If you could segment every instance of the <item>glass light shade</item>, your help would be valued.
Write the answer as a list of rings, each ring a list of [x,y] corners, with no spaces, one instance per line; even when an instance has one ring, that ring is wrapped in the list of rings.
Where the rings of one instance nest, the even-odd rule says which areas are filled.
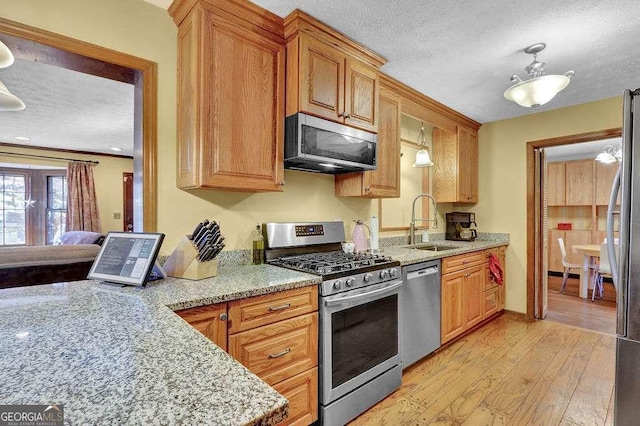
[[[4,84],[0,81],[0,111],[17,111],[25,109],[25,105],[23,101],[15,95],[11,94]]]
[[[422,149],[418,151],[417,150],[415,162],[412,166],[414,167],[426,167],[433,166],[434,163],[431,161],[429,153],[427,150]]]
[[[619,149],[618,149],[614,155],[615,158],[618,162],[622,162],[622,152],[621,148]]]
[[[14,57],[12,53],[6,45],[0,41],[0,68],[4,68],[9,66],[13,64],[14,60]]]
[[[504,97],[508,100],[513,101],[524,107],[531,107],[535,108],[548,102],[558,93],[566,87],[570,83],[570,78],[565,75],[545,75],[543,76],[534,78],[520,82],[508,88],[504,93]]]
[[[608,152],[601,152],[596,156],[595,160],[602,163],[606,164],[610,164],[616,162],[616,157],[615,157]]]

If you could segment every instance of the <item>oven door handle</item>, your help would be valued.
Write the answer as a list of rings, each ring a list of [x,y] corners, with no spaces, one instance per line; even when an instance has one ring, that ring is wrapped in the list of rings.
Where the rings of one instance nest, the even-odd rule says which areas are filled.
[[[341,298],[329,300],[325,300],[324,304],[328,307],[343,304],[352,301],[356,300],[361,299],[365,300],[382,294],[389,293],[399,288],[404,282],[400,281],[395,284],[379,289],[370,292],[362,293],[356,295],[343,297]]]

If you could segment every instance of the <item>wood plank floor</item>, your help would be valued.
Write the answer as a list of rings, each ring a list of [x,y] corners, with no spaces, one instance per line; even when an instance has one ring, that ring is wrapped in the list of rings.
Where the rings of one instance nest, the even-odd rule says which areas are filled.
[[[493,321],[437,353],[427,357],[405,371],[401,388],[349,424],[355,426],[368,425],[612,425],[615,348],[615,337],[562,325],[549,321],[528,321],[518,314],[506,313]]]
[[[583,299],[577,296],[578,292],[579,280],[570,278],[564,293],[559,293],[561,282],[561,277],[549,277],[548,310],[547,320],[563,324],[603,333],[615,334],[616,328],[616,313],[615,290],[611,284],[605,283],[604,300],[596,299],[593,303],[590,299]]]

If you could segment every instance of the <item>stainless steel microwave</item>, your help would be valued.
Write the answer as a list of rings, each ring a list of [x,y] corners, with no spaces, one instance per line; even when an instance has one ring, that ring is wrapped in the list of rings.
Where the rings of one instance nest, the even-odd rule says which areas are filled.
[[[284,166],[288,169],[334,174],[359,171],[376,170],[377,135],[369,132],[360,130],[302,113],[298,113],[285,118],[285,145]]]

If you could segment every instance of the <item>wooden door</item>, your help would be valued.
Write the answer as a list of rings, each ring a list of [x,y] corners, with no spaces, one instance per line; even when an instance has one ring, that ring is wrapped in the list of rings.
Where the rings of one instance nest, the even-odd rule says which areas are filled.
[[[133,173],[125,172],[123,174],[123,231],[128,232],[134,232],[134,220],[133,197]]]
[[[355,60],[348,59],[346,62],[346,69],[344,98],[345,123],[352,126],[375,132],[378,130],[378,107],[379,85],[378,75],[376,70]]]
[[[465,270],[460,272],[448,274],[443,276],[441,286],[442,290],[441,299],[441,340],[443,344],[462,333],[465,329],[464,315],[463,312],[464,307],[463,302],[463,291]]]
[[[465,271],[463,284],[464,316],[465,330],[472,327],[483,319],[484,303],[484,279],[485,273],[484,266],[480,265],[473,268],[466,269]]]
[[[565,163],[566,201],[566,205],[592,205],[593,201],[593,160],[582,160],[578,161],[571,161]]]
[[[225,21],[204,10],[203,15],[204,20],[202,37],[206,54],[202,68],[203,96],[201,158],[202,187],[206,187],[253,191],[281,191],[283,183],[285,49],[283,45]]]
[[[300,62],[299,66],[300,84],[300,110],[334,121],[342,122],[345,110],[344,101],[345,56],[325,44],[304,36],[300,36]]]
[[[218,303],[220,304],[210,305],[182,310],[176,311],[176,314],[183,318],[187,322],[218,346],[226,351],[227,349],[227,303]]]
[[[560,206],[565,205],[565,163],[561,162],[547,163],[547,198],[549,206]]]

